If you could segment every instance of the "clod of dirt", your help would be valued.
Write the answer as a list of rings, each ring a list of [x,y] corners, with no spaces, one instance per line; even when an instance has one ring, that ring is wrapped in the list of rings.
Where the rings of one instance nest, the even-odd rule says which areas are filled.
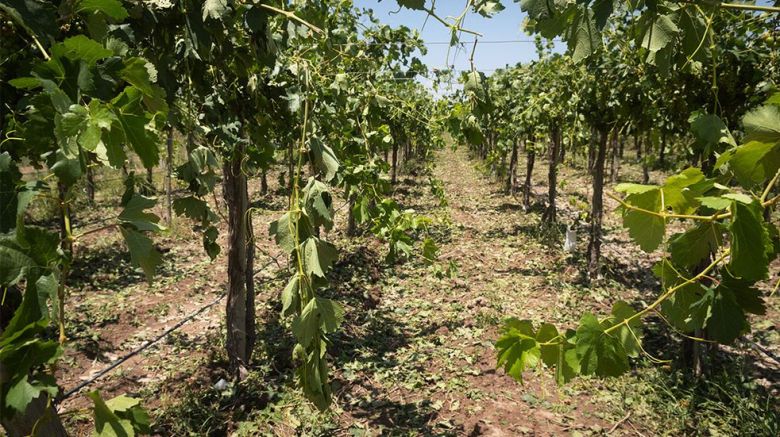
[[[492,437],[497,437],[506,436],[510,434],[508,434],[497,427],[493,425],[490,425],[482,421],[478,421],[475,425],[473,429],[469,435],[471,437],[483,436]]]
[[[471,301],[468,305],[469,308],[481,308],[485,307],[488,303],[488,301],[485,297],[481,296],[480,296],[475,299]]]

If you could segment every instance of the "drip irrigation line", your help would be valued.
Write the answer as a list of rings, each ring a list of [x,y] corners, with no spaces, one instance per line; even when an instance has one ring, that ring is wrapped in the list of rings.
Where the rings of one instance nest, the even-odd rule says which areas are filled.
[[[140,353],[171,333],[176,330],[195,317],[220,302],[227,294],[221,294],[217,299],[181,320],[176,324],[159,335],[121,358],[118,359],[110,365],[97,373],[91,378],[81,383],[64,393],[58,400],[58,403],[68,398],[82,389],[90,385],[107,373],[119,366],[134,356]]]
[[[94,181],[95,184],[100,183],[110,182],[119,180],[123,180],[130,176],[128,172],[128,175],[119,177],[111,178],[106,178],[98,179]],[[134,178],[139,179],[144,179],[149,174],[144,170],[139,170],[135,169],[129,172],[134,174]],[[162,174],[167,175],[167,171],[163,170],[156,171],[152,171],[152,175],[158,175]]]
[[[107,178],[96,179],[93,181],[95,184],[109,182],[126,179],[129,175],[126,176]],[[144,169],[142,170],[134,169],[129,172],[135,173],[134,178],[145,178],[148,174]],[[23,177],[33,175],[37,178],[38,176],[38,172],[25,172],[20,174]],[[167,175],[167,171],[163,170],[157,170],[152,172],[153,175],[158,175],[162,174]],[[86,178],[84,181],[86,182]]]
[[[777,363],[780,364],[780,358],[771,351],[751,339],[746,339],[754,348],[768,357]]]
[[[169,335],[199,315],[217,304],[227,296],[227,293],[223,293],[218,298],[197,310],[178,322],[174,325],[152,339],[115,361],[107,367],[97,373],[87,380],[80,383],[57,398],[58,403],[70,397],[78,392],[82,389],[92,384],[102,377],[128,360],[142,352]],[[263,271],[275,261],[270,261],[259,270]]]

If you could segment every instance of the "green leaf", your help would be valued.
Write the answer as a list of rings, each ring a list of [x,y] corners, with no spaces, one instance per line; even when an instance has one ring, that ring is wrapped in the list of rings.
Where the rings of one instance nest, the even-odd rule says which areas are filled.
[[[157,232],[166,229],[158,223],[160,219],[158,216],[145,210],[152,208],[156,205],[156,199],[143,196],[135,193],[118,217],[118,220],[127,225],[131,225],[140,231],[153,231]]]
[[[732,239],[729,270],[733,275],[749,280],[758,280],[766,278],[768,274],[768,255],[772,249],[771,241],[767,231],[763,224],[763,219],[760,206],[756,203],[748,205],[735,201],[732,205],[732,221],[729,227]]]
[[[754,200],[751,196],[745,194],[739,193],[727,193],[722,195],[722,198],[732,200],[748,205],[752,204]]]
[[[547,366],[552,367],[556,366],[558,364],[559,352],[559,345],[546,345],[544,346],[540,346],[542,360]],[[538,331],[536,334],[536,340],[540,343],[544,343],[549,342],[559,336],[557,329],[553,324],[545,323],[540,326]]]
[[[21,182],[21,175],[16,164],[7,151],[0,153],[0,234],[9,232],[16,226],[19,206],[18,191],[18,186]]]
[[[213,225],[206,228],[203,233],[203,245],[206,252],[212,261],[220,254],[221,248],[217,242],[218,237],[219,233],[218,229]]]
[[[326,181],[331,181],[338,171],[340,166],[335,154],[331,148],[315,138],[310,141],[310,149],[315,165],[324,175]]]
[[[296,247],[296,242],[293,231],[294,227],[290,219],[290,212],[284,214],[281,218],[270,223],[269,228],[269,235],[273,236],[277,245],[281,247],[286,253],[292,253]]]
[[[605,333],[605,329],[594,315],[586,314],[581,318],[576,337],[576,351],[580,367],[580,371],[583,375],[594,374],[600,376],[617,376],[629,370],[628,357],[620,338],[613,333],[609,334]]]
[[[556,328],[552,324],[544,323],[540,327],[536,335],[536,340],[540,345],[542,361],[548,366],[555,368],[555,377],[557,385],[563,385],[575,377],[579,372],[579,364],[574,344],[571,340],[575,337],[575,332],[571,330],[567,330],[566,334],[561,334],[563,338],[557,341],[553,341],[559,334]],[[542,343],[554,343],[547,345]]]
[[[765,181],[774,176],[780,167],[780,142],[775,143],[771,143],[756,141],[749,141],[735,149],[729,161],[730,166],[738,182],[746,188],[751,188],[764,183]]]
[[[162,264],[162,259],[160,254],[155,248],[151,239],[150,239],[143,234],[131,228],[123,227],[120,228],[126,243],[130,252],[131,258],[133,265],[141,267],[145,274],[147,281],[151,282],[157,267]]]
[[[18,89],[30,90],[38,88],[42,86],[41,79],[36,77],[21,77],[10,80],[8,83],[12,86]]]
[[[63,349],[57,340],[40,340],[48,324],[48,320],[42,319],[35,322],[26,324],[20,329],[16,329],[7,334],[4,330],[0,344],[0,361],[13,364],[14,373],[13,378],[17,378],[24,375],[34,379],[44,384],[49,382],[48,376],[39,372],[29,373],[36,368],[53,363],[62,355]],[[51,380],[52,385],[57,385]]]
[[[425,10],[425,0],[396,0],[399,6],[414,10]]]
[[[671,176],[667,178],[662,187],[664,204],[675,212],[681,214],[688,214],[694,212],[699,206],[698,198],[712,187],[713,182],[707,180],[700,169],[691,167],[676,175]]]
[[[679,29],[670,15],[657,15],[646,29],[642,41],[642,47],[648,50],[653,54],[665,48],[673,42],[679,32]]]
[[[114,413],[103,400],[98,391],[94,391],[87,394],[93,400],[94,406],[95,430],[94,434],[99,437],[132,437],[136,435],[132,422],[130,420],[121,418]]]
[[[101,60],[113,55],[112,51],[104,47],[98,42],[91,39],[84,35],[79,35],[65,39],[63,42],[52,47],[52,54],[56,56],[64,56],[72,60],[85,62],[88,65],[95,65],[97,61]]]
[[[743,310],[738,304],[733,291],[725,287],[718,287],[712,292],[711,313],[706,325],[708,334],[715,340],[722,344],[730,344],[743,333],[749,331],[749,324]]]
[[[320,314],[320,318],[321,328],[324,333],[331,333],[335,332],[343,321],[345,312],[343,307],[336,302],[330,299],[315,297]]]
[[[282,315],[287,316],[294,314],[299,310],[300,302],[299,275],[294,275],[290,280],[282,292],[281,296],[282,304]]]
[[[733,293],[735,300],[745,312],[758,315],[765,315],[767,309],[761,291],[753,286],[753,282],[735,278],[726,272],[722,274],[721,280],[717,288],[719,292],[722,289],[728,289]]]
[[[19,243],[35,261],[38,267],[33,275],[36,276],[45,272],[54,264],[61,262],[63,255],[59,248],[60,239],[59,232],[39,227],[22,226],[17,228],[16,236]]]
[[[304,270],[307,275],[314,275],[324,279],[327,272],[333,264],[338,259],[338,252],[333,244],[315,237],[310,237],[301,245],[302,249],[304,265]]]
[[[647,212],[660,212],[662,207],[661,202],[662,198],[661,191],[657,186],[653,188],[642,192],[631,193],[625,198],[625,202],[644,211],[639,211],[628,208],[623,208],[623,226],[627,228],[631,237],[640,247],[644,252],[652,252],[662,243],[665,232],[665,223],[662,217]],[[630,187],[636,191],[636,187]]]
[[[520,5],[522,10],[528,13],[529,18],[540,21],[550,17],[558,12],[556,9],[557,3],[551,0],[519,0]]]
[[[680,18],[678,24],[681,30],[682,44],[682,51],[685,56],[701,62],[708,59],[709,49],[706,41],[711,32],[704,19],[700,16],[698,12],[689,8],[680,8],[677,12]]]
[[[18,243],[14,238],[6,237],[0,237],[0,285],[4,286],[13,285],[17,283],[25,276],[28,270],[37,266],[37,264]]]
[[[717,252],[717,250],[722,244],[722,235],[724,228],[719,223],[713,222],[703,222],[698,225],[681,234],[677,234],[670,239],[669,247],[672,260],[675,264],[691,269],[699,265],[704,261],[709,259],[711,254]]]
[[[35,282],[35,288],[27,291],[35,291],[38,296],[38,303],[42,317],[51,319],[56,322],[60,319],[59,308],[59,298],[58,294],[59,282],[57,277],[54,272],[53,272],[48,275],[42,276]],[[51,314],[49,314],[49,307],[48,302],[51,302]]]
[[[571,32],[567,38],[568,48],[572,55],[572,60],[576,63],[581,61],[589,56],[603,44],[601,33],[594,20],[594,12],[586,5],[581,5],[578,9],[572,23],[569,28]]]
[[[502,335],[496,343],[496,347],[498,351],[498,356],[497,367],[503,367],[506,373],[522,383],[522,373],[528,368],[537,366],[541,357],[541,351],[536,339],[531,321],[527,320],[520,320],[513,318],[507,320],[502,328]]]
[[[105,402],[106,406],[114,412],[123,412],[128,411],[133,408],[140,406],[140,400],[126,396],[127,395],[120,395],[110,400]]]
[[[719,211],[723,210],[727,208],[731,205],[731,200],[720,197],[707,196],[697,198],[697,200],[701,205],[714,210]]]
[[[691,306],[692,312],[697,315],[697,318],[704,321],[703,326],[707,328],[709,336],[720,343],[725,344],[732,343],[742,332],[746,332],[749,328],[744,312],[737,304],[731,291],[727,289],[717,290],[705,287],[701,298]]]
[[[700,150],[714,150],[715,146],[722,144],[734,147],[736,143],[725,123],[717,116],[713,114],[704,114],[698,113],[690,118],[691,126],[691,131],[699,144]]]
[[[57,7],[54,2],[43,0],[2,0],[0,3],[0,10],[2,11],[30,33],[38,36],[44,43],[48,43],[54,40],[59,28],[57,21]]]
[[[202,20],[205,21],[209,18],[220,19],[228,10],[228,4],[227,0],[205,0],[203,4],[202,16]]]
[[[95,152],[99,161],[103,164],[118,169],[122,167],[127,159],[123,146],[125,136],[117,119],[116,122],[103,136],[103,140],[96,145]]]
[[[661,304],[661,309],[664,316],[675,328],[683,332],[692,332],[696,329],[703,329],[707,314],[694,306],[703,298],[707,291],[700,282],[694,282],[681,287]],[[653,270],[657,277],[661,279],[664,292],[685,281],[668,261],[664,260],[656,265]]]
[[[53,383],[53,379],[47,382],[37,381],[36,380],[30,381],[27,375],[16,381],[9,384],[8,390],[5,395],[5,405],[20,414],[25,411],[30,402],[42,395],[47,393],[52,397],[56,395],[58,390],[56,384]]]
[[[660,187],[653,185],[648,185],[629,183],[621,183],[615,186],[615,191],[625,193],[629,195],[634,194],[640,194],[655,190],[656,190]]]
[[[131,424],[136,434],[141,434],[145,435],[151,433],[150,418],[148,414],[142,407],[140,400],[124,395],[120,395],[105,402],[106,407],[114,413],[118,417],[123,420],[128,420]]]
[[[87,109],[80,105],[71,105],[66,113],[60,114],[56,114],[54,118],[54,133],[60,148],[60,153],[67,159],[77,158],[80,152],[78,148],[78,137],[86,125],[88,113]]]
[[[629,357],[638,357],[642,351],[641,344],[642,330],[640,318],[635,318],[625,323],[615,330],[613,335],[615,335],[619,338],[624,350]],[[623,301],[616,301],[611,311],[612,317],[609,321],[609,326],[615,326],[634,316],[636,312],[630,305]]]
[[[125,137],[141,160],[145,168],[153,168],[159,164],[159,153],[156,135],[146,129],[148,120],[145,116],[117,111],[115,114],[124,133]]]
[[[66,186],[70,186],[74,184],[79,180],[83,173],[82,159],[76,158],[68,158],[64,156],[60,149],[56,153],[57,159],[51,167],[51,171],[56,175],[60,182]]]
[[[471,125],[467,125],[463,127],[463,133],[466,138],[471,145],[479,145],[483,143],[485,139],[483,134],[481,130],[478,126]]]
[[[772,143],[776,143],[780,142],[780,107],[773,105],[765,105],[747,113],[743,118],[743,124],[747,135],[745,141],[755,141]]]
[[[481,15],[485,17],[490,17],[505,9],[503,5],[498,1],[482,0],[474,3],[474,7],[477,12]]]
[[[428,262],[434,262],[438,257],[440,248],[432,238],[426,237],[423,242],[422,253],[423,258]]]
[[[0,361],[9,361],[7,355],[11,354],[15,351],[7,346],[12,343],[15,338],[21,336],[29,331],[41,331],[48,325],[48,321],[44,315],[45,308],[42,308],[40,298],[36,292],[28,293],[26,291],[22,297],[22,303],[15,311],[10,321],[0,336]],[[27,372],[27,368],[17,361],[16,366],[23,372]],[[25,354],[29,357],[31,354]]]
[[[300,316],[296,317],[292,323],[292,330],[299,344],[305,347],[309,346],[312,342],[319,339],[319,332],[326,333],[334,332],[343,321],[344,313],[344,309],[337,303],[329,299],[318,297],[311,299],[301,312]]]
[[[136,57],[124,61],[124,67],[120,72],[120,76],[126,81],[138,89],[144,94],[148,96],[155,96],[157,93],[153,85],[157,78],[157,71],[153,65],[143,58]]]
[[[211,209],[205,200],[192,196],[181,197],[183,198],[174,199],[173,206],[174,211],[177,215],[184,216],[196,221],[202,225],[206,225],[210,223],[218,220],[218,216]]]
[[[333,226],[333,201],[327,185],[311,177],[303,192],[303,197],[306,213],[314,227],[323,226],[326,230],[330,230]]]
[[[75,12],[80,14],[85,12],[90,13],[100,12],[116,21],[122,21],[128,17],[129,15],[127,11],[123,6],[120,0],[79,0],[76,5]]]
[[[305,396],[321,411],[326,411],[331,402],[331,389],[328,383],[328,369],[327,362],[323,358],[325,345],[324,341],[314,341],[309,347],[305,348],[298,343],[294,350],[293,355],[295,359],[302,363],[296,371]]]
[[[294,252],[296,247],[296,241],[294,233],[295,223],[291,221],[291,214],[288,212],[277,220],[272,222],[269,227],[269,235],[274,236],[276,244],[288,254]],[[298,241],[306,241],[313,233],[313,229],[308,217],[299,214],[295,214],[300,218],[297,220],[298,236]]]

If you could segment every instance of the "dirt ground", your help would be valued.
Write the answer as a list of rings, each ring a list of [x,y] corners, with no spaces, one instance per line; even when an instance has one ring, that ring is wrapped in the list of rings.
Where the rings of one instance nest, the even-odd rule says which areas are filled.
[[[502,319],[511,316],[570,328],[583,312],[605,313],[618,298],[638,306],[656,294],[659,286],[648,269],[660,254],[642,254],[621,228],[615,202],[605,199],[604,278],[590,285],[584,279],[587,232],[580,226],[577,250],[573,255],[561,250],[563,227],[589,206],[589,183],[585,171],[563,167],[560,178],[560,226],[541,226],[540,217],[546,191],[546,166],[540,162],[534,172],[535,208],[523,212],[520,199],[503,193],[502,185],[486,176],[464,150],[439,152],[431,174],[404,175],[394,195],[401,205],[434,219],[430,231],[441,247],[440,260],[432,266],[415,259],[389,266],[384,260],[387,247],[369,235],[347,239],[343,201],[337,200],[338,221],[328,237],[342,252],[326,294],[347,306],[345,325],[331,339],[334,405],[330,412],[316,413],[295,389],[289,357],[293,345],[287,321],[279,319],[279,294],[284,283],[286,261],[265,231],[286,206],[284,194],[253,195],[258,267],[258,345],[255,355],[256,366],[236,392],[214,387],[225,376],[222,343],[224,300],[209,308],[174,333],[60,404],[75,435],[91,434],[86,390],[100,389],[105,399],[124,392],[141,398],[153,417],[158,435],[598,435],[659,435],[685,428],[689,415],[670,425],[651,399],[667,399],[656,393],[673,372],[669,365],[652,365],[645,359],[636,361],[637,372],[609,380],[584,378],[557,388],[549,371],[527,372],[521,385],[496,368],[495,342]],[[68,333],[71,342],[57,378],[66,391],[220,296],[224,289],[226,261],[223,254],[211,263],[185,219],[177,219],[169,235],[155,241],[164,252],[163,271],[150,286],[132,266],[116,232],[96,233],[77,250],[78,260],[70,286]],[[777,331],[777,299],[772,298],[770,315],[751,337],[767,354],[749,347],[743,372],[769,396],[777,398],[780,346]],[[679,349],[678,341],[658,320],[650,321],[646,349],[661,358],[672,358]],[[116,213],[115,193],[104,189],[98,207],[77,211],[76,228],[90,229],[94,222]],[[448,206],[431,193],[428,176],[442,181]],[[636,168],[624,165],[625,179],[635,177]]]

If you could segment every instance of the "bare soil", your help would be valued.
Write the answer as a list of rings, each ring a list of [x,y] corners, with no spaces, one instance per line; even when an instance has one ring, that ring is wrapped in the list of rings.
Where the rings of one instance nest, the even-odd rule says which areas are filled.
[[[503,193],[503,184],[486,176],[463,150],[439,152],[431,176],[442,181],[449,206],[442,206],[432,193],[422,170],[402,177],[394,196],[402,205],[434,219],[430,231],[440,245],[441,257],[434,266],[415,259],[389,266],[384,260],[387,247],[369,235],[347,239],[345,211],[340,200],[337,226],[326,236],[340,248],[341,257],[332,274],[333,286],[324,292],[347,306],[346,324],[331,340],[335,404],[330,412],[319,414],[299,395],[291,375],[291,336],[285,320],[279,320],[279,293],[284,284],[286,261],[266,232],[269,223],[287,207],[283,192],[260,196],[254,186],[257,265],[259,342],[252,376],[239,387],[244,394],[226,394],[213,387],[225,375],[222,348],[224,304],[220,302],[169,336],[59,405],[75,435],[91,434],[87,390],[100,389],[105,399],[123,393],[140,397],[152,415],[159,435],[469,435],[663,435],[665,424],[653,422],[652,406],[640,398],[627,402],[627,394],[642,379],[636,373],[612,380],[582,379],[564,387],[556,387],[550,372],[528,372],[520,384],[496,368],[495,345],[502,319],[512,316],[571,328],[583,312],[605,313],[618,298],[638,306],[655,296],[659,286],[648,269],[661,254],[644,254],[627,239],[613,200],[605,198],[604,277],[592,285],[584,279],[587,230],[579,224],[579,242],[574,255],[561,250],[563,229],[588,208],[590,183],[586,171],[561,166],[558,225],[544,225],[539,222],[546,193],[546,166],[539,162],[534,172],[534,208],[523,212],[520,199]],[[226,260],[222,254],[212,263],[202,250],[200,239],[183,219],[177,219],[170,235],[157,241],[166,259],[160,275],[151,286],[131,264],[115,232],[94,233],[80,248],[68,302],[70,347],[59,370],[58,381],[67,390],[224,293]],[[747,347],[751,358],[750,373],[772,396],[777,397],[780,364],[766,354]],[[679,346],[661,322],[651,320],[646,349],[660,357],[673,357]],[[770,300],[770,316],[752,337],[769,354],[780,355],[777,331],[777,300]],[[83,225],[117,213],[110,193],[97,202],[101,206],[76,212]],[[636,178],[637,169],[624,163],[625,179]],[[652,372],[670,372],[670,365],[654,365]],[[457,274],[445,274],[451,260],[457,268]],[[648,363],[636,363],[641,374]],[[771,277],[777,282],[777,265]]]

